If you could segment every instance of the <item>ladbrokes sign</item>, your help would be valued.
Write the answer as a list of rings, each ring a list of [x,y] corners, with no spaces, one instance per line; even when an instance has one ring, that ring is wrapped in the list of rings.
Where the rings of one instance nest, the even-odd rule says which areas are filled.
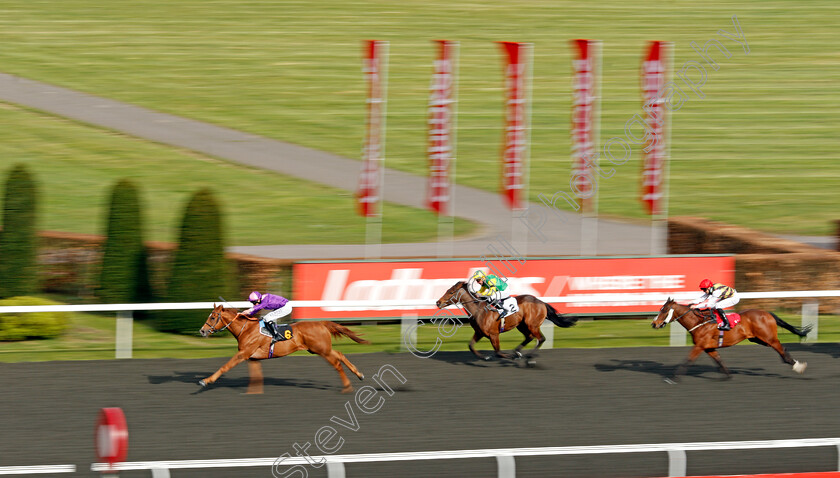
[[[732,285],[734,277],[734,258],[726,256],[705,256],[701,257],[683,257],[575,259],[532,259],[516,264],[516,272],[508,275],[509,290],[513,295],[530,294],[539,297],[566,297],[580,299],[573,302],[553,304],[561,313],[654,312],[662,305],[659,301],[639,299],[644,293],[667,294],[696,291],[699,297],[698,284],[703,278]],[[298,263],[294,267],[294,300],[354,301],[425,300],[429,306],[352,308],[339,306],[316,308],[295,307],[294,318],[399,317],[405,312],[431,316],[437,310],[433,303],[454,283],[467,278],[478,269],[486,270],[480,261],[459,260],[451,261],[363,262]],[[627,295],[627,300],[620,302],[597,302],[590,300],[605,295]]]

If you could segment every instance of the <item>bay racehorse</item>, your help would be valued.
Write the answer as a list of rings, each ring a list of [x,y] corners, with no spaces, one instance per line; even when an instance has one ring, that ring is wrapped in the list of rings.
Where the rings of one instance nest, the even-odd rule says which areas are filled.
[[[504,330],[500,332],[499,315],[495,307],[490,306],[486,299],[476,297],[469,289],[467,281],[459,281],[447,290],[436,302],[437,307],[441,309],[451,305],[459,305],[464,308],[469,315],[470,324],[474,330],[474,334],[469,344],[469,349],[480,359],[489,360],[491,356],[484,356],[475,349],[476,342],[485,336],[489,339],[494,349],[496,356],[501,358],[522,357],[521,350],[534,339],[539,340],[529,354],[535,353],[546,340],[540,330],[541,326],[546,318],[558,326],[566,328],[575,325],[577,319],[560,314],[550,305],[531,295],[522,295],[516,296],[519,311],[504,318]],[[500,333],[511,331],[515,329],[519,330],[526,339],[516,347],[513,355],[500,352]]]
[[[740,322],[729,331],[724,332],[722,338],[714,319],[699,310],[680,304],[669,298],[651,324],[653,328],[659,329],[671,322],[676,321],[688,330],[692,337],[694,345],[687,358],[676,370],[674,379],[685,373],[688,366],[704,351],[714,360],[727,378],[731,378],[731,372],[723,363],[716,349],[734,345],[746,339],[752,342],[773,348],[781,357],[784,362],[792,366],[797,373],[804,373],[807,364],[793,359],[779,341],[777,333],[777,325],[802,338],[811,330],[810,326],[801,328],[788,324],[773,313],[755,309],[746,310],[740,313]]]
[[[261,360],[285,356],[302,349],[321,356],[337,370],[343,385],[342,393],[352,392],[353,388],[342,367],[342,363],[361,380],[364,376],[342,353],[332,348],[332,337],[347,337],[358,343],[365,344],[369,343],[344,326],[330,321],[322,321],[302,322],[291,324],[292,338],[272,344],[270,337],[260,333],[259,319],[240,314],[237,309],[216,305],[199,333],[204,337],[227,329],[238,341],[238,351],[231,359],[213,374],[198,383],[203,387],[212,384],[224,373],[243,361],[248,360],[250,379],[248,393],[262,393],[263,378]]]

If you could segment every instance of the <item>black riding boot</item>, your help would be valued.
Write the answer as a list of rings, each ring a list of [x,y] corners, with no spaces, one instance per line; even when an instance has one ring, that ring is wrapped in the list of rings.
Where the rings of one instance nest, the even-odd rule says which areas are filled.
[[[499,313],[500,329],[500,333],[503,332],[504,328],[504,318],[507,314],[507,310],[503,309],[499,309],[498,315]]]
[[[726,315],[722,309],[715,309],[720,315],[723,321],[723,324],[719,326],[719,330],[723,330],[726,331],[731,330],[730,324]]]
[[[272,337],[272,341],[276,342],[280,340],[276,327],[276,324],[272,321],[265,320],[264,322],[266,330],[270,333]]]

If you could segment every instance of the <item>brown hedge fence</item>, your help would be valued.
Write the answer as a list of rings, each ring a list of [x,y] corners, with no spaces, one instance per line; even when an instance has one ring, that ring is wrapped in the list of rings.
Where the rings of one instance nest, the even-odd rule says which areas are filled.
[[[41,269],[43,289],[47,292],[74,295],[93,298],[101,259],[101,246],[104,240],[103,236],[49,231],[40,233],[39,261]],[[228,259],[234,263],[237,271],[239,297],[230,299],[242,299],[252,290],[267,290],[282,294],[291,294],[291,261],[278,259],[270,259],[242,254],[227,254]],[[146,246],[149,253],[149,266],[153,290],[156,296],[162,296],[166,286],[169,260],[176,248],[175,244],[156,242],[147,242]]]
[[[776,237],[750,229],[695,217],[673,217],[668,222],[668,252],[672,254],[735,254],[736,270],[734,287],[739,290],[754,292],[788,290],[840,290],[840,253]],[[817,299],[762,299],[745,301],[737,306],[764,308],[774,310],[785,308],[798,309],[803,302]],[[821,313],[840,313],[840,299],[819,299]]]

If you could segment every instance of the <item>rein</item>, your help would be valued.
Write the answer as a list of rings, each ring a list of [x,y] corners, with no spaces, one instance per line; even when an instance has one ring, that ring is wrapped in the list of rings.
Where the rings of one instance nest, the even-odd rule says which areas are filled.
[[[694,312],[698,314],[701,318],[705,318],[705,316],[698,312],[694,309],[689,308],[686,312],[675,319],[669,319],[665,322],[668,323],[672,321],[678,321],[682,318],[689,314],[690,312]],[[710,318],[705,320],[688,330],[689,333],[706,324],[714,322],[714,318]],[[673,312],[673,308],[669,311]]]
[[[223,318],[220,310],[216,315],[216,319],[213,325],[210,326],[210,333],[211,335],[229,328],[239,317],[241,314],[237,313],[231,321],[227,323],[223,328],[217,329],[215,327]],[[241,335],[242,331],[244,330],[245,324],[243,324],[240,329],[239,333],[237,335]],[[255,319],[251,319],[247,317],[241,316],[247,321],[255,321]],[[209,318],[205,324],[205,325],[209,322]]]

